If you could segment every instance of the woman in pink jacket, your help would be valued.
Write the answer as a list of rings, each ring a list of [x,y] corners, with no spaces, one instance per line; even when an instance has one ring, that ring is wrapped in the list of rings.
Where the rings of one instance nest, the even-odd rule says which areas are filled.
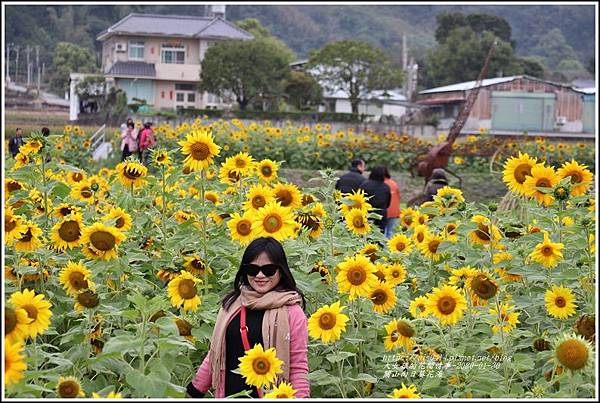
[[[307,378],[308,370],[307,344],[308,340],[307,319],[303,310],[305,303],[302,293],[297,289],[295,281],[289,268],[284,250],[280,243],[272,238],[258,238],[249,244],[243,255],[240,267],[235,278],[232,291],[224,297],[216,320],[209,351],[193,379],[187,387],[187,397],[202,397],[212,387],[215,398],[222,398],[246,390],[250,391],[251,397],[260,397],[256,387],[246,385],[242,376],[233,372],[239,365],[239,358],[243,356],[245,351],[242,339],[240,320],[240,312],[243,306],[246,312],[247,337],[250,345],[261,344],[265,350],[274,346],[278,358],[283,361],[282,371],[277,381],[287,381],[297,391],[295,396],[299,398],[310,398],[310,386]]]
[[[133,122],[128,122],[126,126],[123,130],[121,134],[121,140],[122,138],[121,146],[122,154],[121,161],[123,161],[128,157],[134,153],[138,152],[137,139],[138,133]]]

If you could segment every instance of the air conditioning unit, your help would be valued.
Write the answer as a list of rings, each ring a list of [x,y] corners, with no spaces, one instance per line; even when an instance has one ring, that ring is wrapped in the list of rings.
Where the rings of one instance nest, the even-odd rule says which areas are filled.
[[[125,43],[116,43],[116,51],[119,52],[126,52],[127,48],[127,44]]]
[[[556,125],[559,126],[563,126],[567,123],[567,119],[566,116],[558,116],[556,119]]]

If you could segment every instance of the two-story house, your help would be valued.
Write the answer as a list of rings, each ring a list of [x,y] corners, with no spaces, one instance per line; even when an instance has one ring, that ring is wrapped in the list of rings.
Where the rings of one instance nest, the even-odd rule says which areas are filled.
[[[181,107],[205,108],[210,107],[221,107],[232,102],[207,93],[198,93],[196,86],[200,79],[201,63],[208,48],[216,42],[226,40],[247,40],[254,39],[252,35],[218,15],[211,17],[139,14],[132,13],[125,17],[98,35],[97,40],[102,41],[102,70],[109,84],[122,89],[127,93],[128,103],[134,98],[143,99],[156,110],[172,110]]]

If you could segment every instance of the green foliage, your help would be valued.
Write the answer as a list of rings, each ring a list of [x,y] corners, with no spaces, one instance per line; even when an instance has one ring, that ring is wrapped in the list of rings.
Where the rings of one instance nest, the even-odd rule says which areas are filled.
[[[296,71],[292,71],[289,79],[285,81],[283,85],[285,93],[288,97],[288,103],[294,106],[298,110],[308,110],[313,108],[322,102],[322,89],[318,82],[311,76],[305,73]]]
[[[245,109],[252,102],[259,99],[281,94],[281,83],[289,73],[289,60],[284,52],[279,47],[275,46],[269,41],[262,39],[257,39],[249,41],[228,41],[219,43],[209,48],[202,63],[200,90],[222,95],[227,92],[233,93],[241,109]]]
[[[95,62],[95,57],[89,50],[72,43],[65,42],[61,42],[56,45],[52,66],[52,73],[50,77],[50,82],[51,88],[59,93],[63,93],[68,90],[68,85],[70,74],[75,72],[80,73],[96,73],[98,69]]]
[[[532,49],[532,53],[538,55],[543,56],[547,62],[547,65],[552,69],[557,68],[561,61],[568,59],[577,59],[577,55],[573,48],[568,44],[564,35],[560,29],[554,28],[547,32],[545,35],[541,37],[537,45]]]
[[[523,71],[523,74],[542,79],[544,78],[546,74],[545,70],[544,65],[540,62],[538,57],[525,57],[523,58],[518,58],[518,63],[520,64]]]
[[[253,35],[255,39],[260,39],[264,41],[274,48],[275,48],[284,55],[290,64],[296,57],[294,51],[290,49],[286,43],[276,37],[274,37],[266,27],[262,26],[258,19],[252,18],[248,18],[236,22],[236,25],[245,30]]]
[[[595,74],[595,57],[590,57],[592,58],[589,58],[587,63],[586,66],[586,70],[591,74]]]
[[[353,113],[358,113],[358,105],[362,96],[367,92],[378,89],[391,89],[402,85],[403,72],[392,64],[390,57],[382,50],[366,42],[346,40],[336,42],[330,43],[322,48],[311,53],[307,69],[314,69],[316,78],[329,91],[343,90],[348,94]]]

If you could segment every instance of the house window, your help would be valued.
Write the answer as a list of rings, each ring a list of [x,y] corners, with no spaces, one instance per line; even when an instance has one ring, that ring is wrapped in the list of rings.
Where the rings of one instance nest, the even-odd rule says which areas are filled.
[[[175,88],[176,90],[185,91],[195,91],[194,84],[175,84]]]
[[[179,102],[184,102],[184,93],[176,93],[176,101]]]
[[[189,93],[187,94],[188,102],[193,103],[195,102],[195,94],[193,93]]]
[[[161,50],[161,62],[167,64],[185,64],[185,45],[162,45]]]
[[[129,59],[132,60],[143,60],[144,58],[144,42],[136,41],[130,41],[129,44]]]

